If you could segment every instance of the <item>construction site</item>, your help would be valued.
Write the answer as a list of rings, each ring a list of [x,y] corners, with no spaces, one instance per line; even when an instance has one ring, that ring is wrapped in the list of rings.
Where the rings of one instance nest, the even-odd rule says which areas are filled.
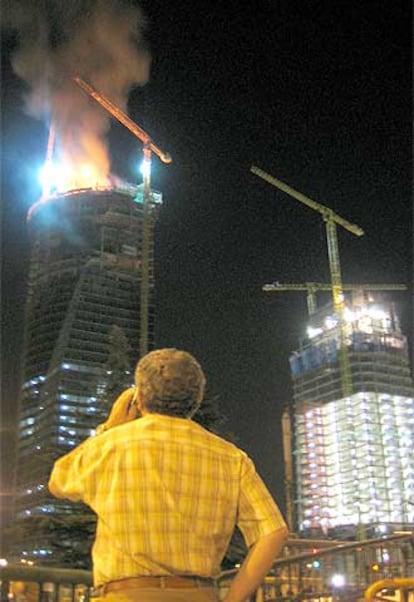
[[[332,321],[332,316],[322,312],[313,315],[307,331],[313,334],[289,357],[294,391],[293,411],[295,428],[294,455],[297,473],[295,506],[298,512],[299,528],[301,532],[310,533],[315,529],[326,533],[332,530],[343,537],[348,528],[348,537],[356,536],[361,528],[365,537],[379,535],[414,523],[414,506],[409,502],[413,500],[414,484],[410,455],[412,447],[413,387],[409,366],[406,339],[402,334],[391,308],[379,303],[365,302],[351,306],[346,332],[347,348],[353,391],[346,399],[342,395],[340,373],[338,365],[338,334]]]
[[[293,399],[286,409],[283,419],[288,518],[293,529],[306,536],[329,535],[343,539],[362,539],[414,527],[414,467],[411,451],[414,446],[414,388],[410,369],[407,341],[403,334],[392,303],[384,303],[379,291],[406,290],[404,284],[343,284],[337,234],[337,225],[357,236],[364,234],[361,228],[253,165],[251,171],[270,184],[321,215],[326,227],[327,252],[331,279],[329,284],[311,282],[286,284],[277,282],[262,286],[265,292],[306,291],[309,316],[305,336],[300,342],[300,348],[292,353],[289,361],[293,390]],[[332,301],[318,309],[316,296],[319,291],[331,291]],[[345,296],[346,290],[352,293],[348,300]]]
[[[293,535],[283,554],[257,594],[255,600],[310,601],[360,600],[364,585],[383,579],[405,579],[413,569],[412,529],[414,524],[413,409],[414,388],[408,362],[407,343],[392,305],[387,306],[371,296],[370,290],[405,290],[405,285],[343,285],[336,232],[337,224],[360,237],[363,230],[255,167],[252,172],[321,213],[326,226],[331,283],[265,284],[264,291],[303,290],[308,291],[309,321],[307,334],[289,360],[295,397],[286,409],[283,420],[287,509],[287,519]],[[101,400],[110,379],[109,361],[115,326],[125,351],[124,386],[132,384],[131,363],[150,349],[154,341],[154,303],[153,229],[163,196],[150,185],[150,163],[152,151],[166,164],[172,159],[155,146],[149,136],[92,86],[75,77],[75,83],[143,142],[146,167],[142,186],[93,184],[50,189],[29,211],[28,224],[32,240],[26,318],[24,371],[19,431],[16,511],[17,523],[29,525],[31,519],[77,513],[72,504],[56,500],[47,493],[46,482],[54,459],[73,448],[91,433],[108,408]],[[23,535],[14,542],[13,555],[32,563],[64,565],[64,555],[51,533],[22,530]],[[54,599],[66,599],[58,594],[61,581],[53,572],[35,577],[41,599],[44,583],[55,582]],[[315,295],[319,290],[332,291],[332,303],[318,310]],[[399,585],[383,600],[407,601],[404,584]],[[48,146],[48,162],[53,156],[53,127]],[[345,289],[354,291],[352,302],[345,303]],[[222,575],[222,591],[232,572]],[[73,601],[78,594],[74,585],[68,594]],[[66,547],[76,546],[76,532]],[[4,580],[16,578],[5,570]]]

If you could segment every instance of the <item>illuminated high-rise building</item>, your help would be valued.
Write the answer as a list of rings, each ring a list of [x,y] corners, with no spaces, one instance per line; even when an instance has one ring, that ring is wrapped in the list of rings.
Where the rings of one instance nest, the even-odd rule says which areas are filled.
[[[326,307],[310,317],[308,336],[289,358],[294,392],[293,423],[293,442],[295,472],[294,503],[297,525],[302,533],[326,532],[330,530],[349,535],[381,533],[414,523],[414,391],[408,356],[407,343],[392,305],[361,298],[352,300],[346,307],[343,328],[352,384],[352,394],[344,398],[342,392],[341,371],[338,359],[339,335],[339,324],[333,316],[331,307]]]
[[[47,491],[47,482],[54,459],[68,452],[88,436],[108,409],[102,395],[110,378],[108,367],[115,328],[121,347],[112,351],[122,354],[124,387],[133,383],[132,371],[139,355],[141,264],[143,228],[143,187],[124,187],[120,188],[83,189],[55,195],[33,206],[29,214],[31,251],[25,330],[24,380],[21,391],[16,492],[16,514],[23,536],[15,538],[15,553],[26,558],[64,563],[56,547],[56,535],[48,536],[35,519],[72,514],[77,511],[73,504],[53,498]],[[151,244],[149,263],[148,345],[151,349],[154,333],[153,290],[154,282]],[[151,191],[149,226],[152,232],[157,207],[162,201],[160,192]]]

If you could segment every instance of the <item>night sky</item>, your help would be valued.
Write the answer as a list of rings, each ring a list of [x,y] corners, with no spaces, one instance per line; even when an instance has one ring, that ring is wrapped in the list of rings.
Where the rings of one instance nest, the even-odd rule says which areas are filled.
[[[156,229],[157,346],[176,346],[192,351],[201,362],[207,374],[209,395],[218,396],[230,430],[253,459],[278,502],[284,507],[280,417],[283,405],[292,398],[287,359],[306,328],[306,293],[263,293],[261,285],[271,282],[329,281],[325,228],[321,216],[259,179],[249,171],[253,163],[364,229],[365,235],[360,238],[338,229],[343,282],[412,283],[411,46],[411,4],[407,0],[333,1],[263,0],[249,5],[231,0],[199,6],[186,0],[176,2],[149,0],[140,3],[147,17],[146,37],[153,56],[149,83],[129,94],[129,115],[150,133],[157,144],[173,156],[170,167],[153,160],[152,185],[163,192],[164,204]],[[47,133],[43,124],[25,115],[23,105],[24,84],[11,71],[10,57],[17,42],[9,30],[2,37],[3,74],[2,221],[2,384],[3,425],[13,427],[21,357],[23,307],[28,251],[25,212],[40,193],[35,171],[44,158]],[[137,139],[114,122],[109,135],[114,171],[130,181],[142,147]],[[396,303],[405,334],[412,336],[412,305],[409,292],[385,295]],[[13,448],[10,434],[4,436],[7,465]]]

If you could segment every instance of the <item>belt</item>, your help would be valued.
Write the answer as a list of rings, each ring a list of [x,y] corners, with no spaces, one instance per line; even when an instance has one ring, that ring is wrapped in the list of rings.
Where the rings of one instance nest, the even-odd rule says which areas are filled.
[[[100,594],[104,595],[109,592],[126,589],[145,588],[175,588],[180,589],[193,588],[214,587],[216,583],[215,579],[195,577],[175,576],[166,575],[164,576],[149,576],[133,577],[109,582],[100,586]]]

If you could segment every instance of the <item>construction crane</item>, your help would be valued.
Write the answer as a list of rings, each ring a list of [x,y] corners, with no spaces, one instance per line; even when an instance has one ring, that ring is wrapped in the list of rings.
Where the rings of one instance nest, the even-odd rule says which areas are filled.
[[[338,356],[341,379],[342,391],[343,396],[346,397],[352,394],[352,386],[351,375],[346,347],[344,323],[344,302],[337,234],[337,224],[357,236],[362,236],[365,232],[358,226],[349,222],[337,214],[331,209],[313,200],[292,188],[288,185],[255,166],[251,166],[251,172],[258,176],[272,185],[286,193],[307,206],[321,214],[326,225],[326,232],[329,264],[331,279],[331,286],[334,310],[337,315],[339,323],[339,345]]]
[[[288,407],[283,410],[282,419],[283,451],[285,484],[286,508],[286,518],[290,533],[295,531],[294,491],[294,477],[293,460],[292,437],[292,425]]]
[[[276,282],[263,285],[262,290],[268,292],[297,291],[307,291],[307,303],[309,315],[313,315],[316,311],[317,307],[316,300],[316,293],[319,291],[332,291],[332,285],[327,283],[310,282],[302,283],[283,283]],[[359,291],[400,291],[407,290],[407,286],[403,284],[346,284],[342,283],[342,290]]]
[[[162,151],[153,142],[149,134],[134,122],[120,109],[106,97],[84,81],[79,77],[73,77],[75,83],[138,138],[143,144],[144,163],[143,168],[143,225],[141,259],[140,314],[140,357],[148,352],[149,295],[150,275],[150,257],[152,245],[151,210],[151,186],[150,182],[151,162],[151,156],[154,152],[163,163],[169,164],[173,161],[170,155]]]

